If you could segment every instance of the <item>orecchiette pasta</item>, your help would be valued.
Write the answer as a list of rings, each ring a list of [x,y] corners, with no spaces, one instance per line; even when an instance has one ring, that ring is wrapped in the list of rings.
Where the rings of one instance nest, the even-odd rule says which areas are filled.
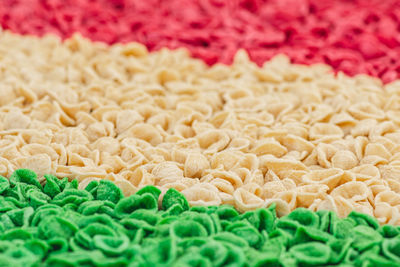
[[[344,217],[352,210],[373,214],[382,223],[400,224],[400,138],[399,102],[400,82],[384,85],[368,76],[348,77],[341,73],[334,75],[326,65],[305,66],[293,64],[283,55],[276,56],[261,67],[250,61],[245,51],[240,51],[231,66],[217,65],[208,67],[200,61],[190,58],[185,50],[170,51],[166,49],[149,53],[144,46],[136,43],[109,46],[90,42],[77,35],[63,42],[51,36],[44,38],[20,37],[5,31],[0,33],[1,84],[0,95],[0,175],[9,176],[16,168],[31,168],[41,176],[46,173],[77,178],[81,189],[92,180],[111,179],[129,196],[145,185],[157,185],[164,193],[171,186],[182,192],[192,205],[209,205],[232,204],[242,211],[276,204],[278,215],[283,215],[300,206],[315,210],[326,209],[334,210]]]

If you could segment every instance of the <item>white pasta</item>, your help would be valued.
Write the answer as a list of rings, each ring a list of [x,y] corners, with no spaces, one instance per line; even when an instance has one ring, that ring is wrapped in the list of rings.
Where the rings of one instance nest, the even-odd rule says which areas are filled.
[[[355,210],[376,216],[381,223],[400,224],[400,112],[400,82],[384,85],[378,80],[362,75],[351,78],[341,73],[335,76],[327,65],[307,66],[292,64],[286,56],[278,55],[260,67],[249,60],[245,50],[240,50],[231,66],[219,64],[209,67],[200,61],[189,57],[186,49],[172,51],[165,49],[150,54],[143,45],[135,43],[109,46],[99,43],[92,43],[76,35],[63,42],[53,36],[43,38],[23,37],[4,31],[0,35],[0,94],[0,175],[9,176],[16,168],[31,168],[39,174],[40,180],[47,173],[79,179],[82,189],[92,180],[111,179],[129,196],[145,185],[157,185],[164,194],[168,188],[174,187],[185,194],[191,205],[209,205],[232,204],[242,211],[264,207],[276,202],[278,215],[283,215],[300,206],[314,210],[331,209],[343,216]]]

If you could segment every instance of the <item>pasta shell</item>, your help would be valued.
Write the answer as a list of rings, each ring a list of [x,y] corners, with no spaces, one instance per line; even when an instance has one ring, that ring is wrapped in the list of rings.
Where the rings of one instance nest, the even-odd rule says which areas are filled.
[[[310,128],[310,132],[309,135],[311,140],[319,140],[321,139],[326,140],[330,140],[342,138],[344,134],[341,128],[333,124],[327,123],[316,123],[315,125]]]
[[[308,173],[302,177],[303,182],[309,184],[323,184],[328,186],[330,190],[334,189],[340,182],[344,175],[344,171],[340,169],[334,168],[330,168],[332,169],[314,170]]]
[[[366,102],[362,102],[353,105],[349,107],[348,112],[355,118],[359,120],[366,119],[373,119],[380,120],[384,118],[385,114],[382,110],[371,104]]]
[[[351,151],[345,150],[340,150],[335,153],[335,155],[331,158],[332,166],[332,167],[337,168],[343,169],[344,170],[348,170],[353,168],[357,166],[358,162],[358,160],[356,156]]]
[[[281,157],[285,154],[287,153],[287,149],[278,142],[272,138],[267,138],[269,139],[264,139],[257,142],[251,152],[259,156],[267,154],[269,154],[273,155],[277,157]]]
[[[244,212],[250,210],[252,210],[265,207],[265,201],[260,198],[254,194],[242,188],[239,188],[234,192],[233,196],[235,203],[235,207],[239,210],[237,211]]]
[[[205,171],[205,170],[210,168],[210,164],[208,160],[205,156],[200,153],[190,153],[186,158],[184,165],[184,176],[187,177],[202,177]]]
[[[344,184],[337,187],[337,188],[333,189],[330,195],[334,197],[340,196],[346,199],[348,199],[352,201],[360,201],[371,200],[372,202],[372,193],[370,189],[364,184],[366,183],[355,181],[351,181]]]

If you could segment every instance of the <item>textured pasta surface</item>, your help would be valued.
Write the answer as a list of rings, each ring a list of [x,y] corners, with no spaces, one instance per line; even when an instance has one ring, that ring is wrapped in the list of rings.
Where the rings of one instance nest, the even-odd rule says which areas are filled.
[[[398,60],[400,53],[400,3],[396,0],[237,0],[53,0],[1,0],[0,5],[0,25],[17,33],[42,35],[46,33],[52,33],[67,38],[77,31],[95,41],[103,41],[109,43],[137,41],[144,44],[151,50],[157,50],[163,47],[173,48],[182,47],[188,48],[194,57],[201,58],[210,65],[218,62],[230,64],[238,48],[247,49],[253,61],[262,64],[276,54],[284,53],[297,63],[308,64],[319,62],[331,65],[335,69],[351,75],[363,73],[381,78],[386,83],[400,78],[400,66]]]
[[[240,213],[229,205],[203,207],[190,207],[184,196],[175,189],[169,189],[161,201],[159,188],[148,185],[129,197],[123,197],[122,192],[113,182],[105,180],[91,182],[84,189],[78,189],[77,180],[59,179],[52,175],[44,175],[45,185],[41,184],[36,173],[27,169],[18,169],[8,179],[0,175],[0,266],[127,266],[131,267],[158,266],[203,266],[207,267],[218,266],[276,266],[291,267],[314,266],[398,266],[400,262],[400,227],[391,225],[380,226],[376,218],[352,211],[347,218],[341,219],[332,211],[322,210],[315,212],[302,208],[298,208],[286,216],[278,219],[275,211],[276,205]]]
[[[238,52],[231,66],[217,64],[211,67],[206,66],[202,61],[190,58],[185,50],[172,51],[165,49],[150,54],[142,44],[133,43],[108,46],[86,40],[76,36],[63,42],[51,35],[43,38],[23,37],[4,32],[0,36],[0,175],[9,176],[15,169],[28,168],[36,171],[41,182],[45,173],[77,179],[83,189],[94,180],[113,180],[127,197],[148,184],[160,188],[163,196],[169,188],[175,188],[183,194],[191,205],[210,206],[230,204],[242,212],[265,207],[274,202],[279,216],[286,215],[299,206],[314,210],[333,210],[341,217],[345,217],[353,210],[375,216],[380,223],[400,224],[400,133],[399,128],[400,84],[396,82],[384,85],[377,79],[362,74],[351,78],[341,73],[336,76],[327,65],[308,66],[291,64],[286,56],[277,56],[260,67],[250,61],[244,51]]]

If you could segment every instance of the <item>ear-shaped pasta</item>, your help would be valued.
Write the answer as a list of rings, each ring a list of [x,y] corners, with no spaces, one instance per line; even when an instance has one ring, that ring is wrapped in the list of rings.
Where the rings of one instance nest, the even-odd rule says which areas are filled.
[[[387,137],[387,135],[391,135],[393,133],[388,133],[390,134],[385,134],[385,136],[379,136],[374,138],[374,142],[381,144],[386,148],[388,152],[392,154],[392,158],[398,152],[400,148],[400,144],[395,142]]]
[[[351,131],[352,136],[356,137],[357,136],[368,136],[372,128],[376,126],[378,122],[374,119],[365,119],[356,123],[356,124]]]
[[[81,157],[86,158],[90,158],[91,155],[93,151],[90,150],[87,146],[80,144],[71,144],[66,147],[66,150],[68,155],[74,153],[81,156]]]
[[[239,161],[235,166],[235,168],[245,168],[253,172],[257,170],[259,165],[259,160],[254,154],[250,153],[245,153]]]
[[[302,160],[302,163],[307,166],[316,166],[318,163],[318,153],[316,149],[313,149],[311,153],[306,157]]]
[[[303,164],[301,162],[297,162],[293,160],[284,159],[280,159],[275,157],[271,155],[267,155],[260,157],[260,168],[270,170],[277,174],[280,177],[280,173],[285,171],[292,170],[307,170],[307,167]]]
[[[337,168],[343,169],[344,170],[348,170],[353,168],[358,165],[358,160],[354,153],[348,150],[340,150],[335,153],[335,155],[331,158],[332,166],[332,167]]]
[[[75,115],[76,122],[78,125],[82,125],[85,128],[91,124],[96,123],[97,121],[92,115],[82,111],[78,111]]]
[[[342,218],[347,216],[353,209],[353,205],[351,201],[340,196],[336,197],[331,197],[333,196],[328,195],[325,200],[321,201],[317,207],[317,210],[327,210],[334,211],[338,216]]]
[[[227,128],[224,126],[228,125],[233,122],[237,123],[236,114],[232,111],[219,111],[212,117],[211,118],[209,121],[215,128]]]
[[[311,140],[317,140],[326,142],[327,141],[338,139],[342,138],[344,134],[341,128],[333,124],[327,123],[316,123],[315,125],[310,128],[310,130],[309,135]]]
[[[0,91],[0,107],[2,107],[2,106],[10,103],[17,98],[16,89],[8,85],[4,85]]]
[[[388,224],[399,225],[400,223],[400,212],[398,208],[394,207],[389,204],[385,202],[377,202],[379,203],[375,203],[374,215],[381,224]]]
[[[371,104],[367,102],[360,102],[349,107],[348,112],[355,118],[359,120],[368,119],[373,119],[380,120],[384,119],[385,115],[385,114],[382,110]]]
[[[85,167],[86,166],[94,167],[94,163],[92,160],[92,159],[79,155],[81,154],[71,152],[67,152],[68,159],[67,164],[69,166]]]
[[[178,178],[183,178],[183,171],[178,167],[176,163],[172,162],[162,162],[164,163],[157,164],[150,173],[155,177],[156,180],[161,180],[171,178],[173,177],[177,179]]]
[[[120,134],[124,132],[124,131],[128,129],[136,123],[142,123],[144,119],[143,118],[137,111],[133,110],[123,110],[118,113],[116,120],[116,130],[118,134]]]
[[[386,112],[386,116],[387,116],[389,120],[397,124],[398,125],[400,125],[400,111],[396,110],[390,110]]]
[[[229,150],[240,151],[246,153],[248,152],[249,148],[251,143],[249,139],[245,138],[238,137],[234,138],[233,138],[229,144],[228,147]]]
[[[233,171],[239,175],[239,176],[243,177],[242,179],[244,182],[244,184],[252,183],[257,184],[260,186],[263,186],[264,184],[264,177],[261,171],[262,170],[259,170],[251,171],[245,168],[238,168]]]
[[[309,153],[311,153],[314,148],[314,145],[310,142],[299,136],[293,135],[294,134],[289,134],[282,139],[282,144],[290,151],[298,151],[300,152],[305,151]]]
[[[188,186],[178,180],[176,180],[163,184],[164,185],[160,186],[161,191],[162,191],[161,196],[162,198],[168,189],[173,188],[179,191],[182,191],[188,188]]]
[[[259,141],[258,140],[252,149],[251,152],[259,156],[267,154],[269,154],[273,155],[277,157],[281,157],[287,153],[287,149],[274,139],[272,138],[266,138],[268,139],[263,139]]]
[[[25,144],[20,150],[21,153],[25,156],[31,156],[37,154],[47,154],[50,158],[52,161],[56,161],[59,157],[59,156],[54,149],[50,146],[48,146],[40,144]]]
[[[272,205],[273,204],[275,204],[275,210],[278,217],[280,217],[288,215],[291,211],[287,202],[281,199],[267,199],[265,202],[266,207],[268,207]]]
[[[225,104],[228,109],[234,110],[237,112],[260,112],[263,110],[265,110],[266,106],[265,102],[261,99],[256,97],[251,96],[245,97],[244,97],[229,101]]]
[[[165,112],[156,115],[152,117],[147,120],[147,123],[156,127],[156,128],[160,128],[164,131],[168,131],[170,128],[174,128],[174,125],[173,120],[171,115]]]
[[[375,203],[379,203],[382,202],[387,203],[392,206],[400,206],[400,195],[392,191],[387,190],[387,191],[382,192],[377,194],[375,198]]]
[[[188,201],[191,206],[216,206],[220,205],[222,201],[220,197],[218,189],[214,186],[210,184],[204,183],[203,184],[199,184],[188,188],[183,190],[181,193],[185,195]]]
[[[99,122],[97,122],[90,125],[86,128],[86,133],[90,141],[93,142],[98,139],[102,137],[108,136],[107,128],[105,123]]]
[[[365,157],[370,156],[378,156],[387,160],[389,160],[391,157],[392,156],[390,152],[386,149],[384,145],[379,143],[370,143],[366,146],[364,155]]]
[[[243,188],[239,188],[237,189],[236,189],[233,195],[234,200],[235,202],[235,206],[240,212],[244,212],[249,210],[253,210],[259,208],[265,207],[265,201],[260,198],[254,194],[248,191]]]
[[[369,134],[369,138],[374,141],[378,138],[387,134],[389,134],[395,132],[397,127],[396,127],[394,123],[390,121],[386,121],[382,122],[372,128]]]
[[[354,148],[355,154],[360,162],[364,156],[364,154],[365,148],[369,142],[368,138],[367,138],[363,136],[357,136],[354,141]]]
[[[119,53],[125,57],[143,57],[148,55],[148,51],[145,45],[138,43],[134,42],[132,43],[128,43],[123,45],[119,44],[116,44],[111,47],[113,53]]]
[[[200,179],[196,178],[192,179],[194,178],[190,178],[182,177],[184,178],[180,178],[179,181],[183,184],[188,187],[192,187],[198,185],[200,181]]]
[[[205,171],[205,170],[210,168],[210,164],[208,160],[205,156],[200,153],[189,153],[187,157],[186,158],[184,165],[184,176],[187,177],[202,177]]]
[[[234,168],[238,163],[244,155],[243,154],[243,153],[233,151],[225,150],[218,153],[214,154],[210,161],[211,165],[211,168],[216,169],[221,167],[225,170],[230,170]]]
[[[92,149],[96,149],[102,152],[106,152],[112,155],[115,155],[120,154],[120,143],[115,139],[111,137],[102,137],[97,140],[92,144],[89,147]]]
[[[39,178],[43,177],[44,174],[47,174],[52,173],[55,168],[54,164],[52,164],[52,161],[50,157],[46,154],[37,154],[32,156],[26,157],[20,157],[18,158],[13,160],[13,161],[15,165],[15,169],[23,168],[26,169],[30,169],[35,172],[38,176]]]
[[[157,182],[156,181],[153,175],[146,170],[143,166],[136,168],[135,171],[130,171],[128,170],[122,171],[120,175],[123,177],[135,186],[135,187],[139,187],[147,185],[153,185]]]
[[[124,148],[126,149],[122,149],[121,155],[121,159],[125,162],[127,163],[127,165],[126,169],[129,170],[134,170],[138,167],[147,163],[148,163],[148,161],[143,154],[136,150],[133,150],[132,152],[131,148]]]
[[[332,167],[331,158],[335,155],[338,150],[335,146],[328,144],[323,143],[319,143],[315,149],[317,153],[317,160],[319,165],[325,168],[329,168]]]
[[[360,162],[360,164],[371,164],[376,166],[379,165],[386,164],[389,162],[386,159],[377,155],[371,155],[364,157]]]
[[[273,115],[264,110],[263,111],[254,113],[252,114],[240,115],[239,113],[238,118],[240,121],[240,123],[249,124],[253,124],[259,127],[265,126],[269,126],[273,124],[274,120],[274,119]]]
[[[369,201],[362,201],[360,202],[354,202],[352,203],[355,211],[366,214],[372,216],[374,216],[374,209]]]
[[[276,102],[274,103],[270,103],[266,106],[266,110],[271,114],[274,116],[275,120],[278,120],[285,115],[291,111],[294,107],[295,106],[291,103],[283,102],[276,103]]]
[[[354,153],[354,139],[352,136],[348,136],[344,139],[336,140],[331,143],[329,144],[331,144],[337,148],[337,149],[342,150],[348,150]]]
[[[4,177],[10,177],[11,175],[14,171],[15,170],[12,165],[7,159],[0,157],[0,175]]]
[[[340,196],[346,199],[349,199],[353,201],[360,201],[371,200],[372,202],[372,194],[371,190],[367,187],[365,183],[356,181],[351,181],[337,187],[337,188],[333,189],[330,195],[334,197]]]
[[[159,144],[163,141],[163,137],[160,133],[160,131],[153,126],[153,125],[141,123],[139,123],[134,125],[120,135],[120,138],[131,137],[137,138],[145,141],[149,143],[154,146]]]
[[[400,181],[393,179],[386,179],[388,185],[390,189],[394,192],[398,194],[400,194]]]
[[[365,164],[353,168],[352,170],[351,168],[351,172],[355,174],[357,182],[358,181],[364,181],[372,179],[379,179],[381,178],[381,174],[379,169],[375,166],[371,164]]]
[[[335,114],[331,117],[330,122],[340,127],[346,135],[350,133],[357,123],[357,121],[351,116],[346,112],[341,112],[336,114]]]
[[[365,183],[370,189],[374,197],[381,192],[387,191],[388,189],[388,185],[387,181],[380,179],[371,179],[366,181],[365,182]]]
[[[304,111],[310,118],[309,122],[312,124],[315,123],[325,121],[329,118],[332,113],[334,112],[332,107],[326,104],[308,104],[304,107]],[[303,98],[302,99],[304,102]]]
[[[230,90],[223,95],[223,97],[226,102],[230,101],[234,101],[234,100],[242,98],[247,97],[253,96],[252,92],[249,90],[244,89],[246,88],[238,88],[240,89],[236,89]]]
[[[56,165],[54,175],[58,177],[72,177],[72,173],[71,170],[72,166],[58,165]]]
[[[239,53],[233,67],[219,65],[209,68],[197,61],[189,60],[184,52],[169,52],[165,50],[148,55],[145,47],[134,45],[109,47],[92,45],[87,41],[77,37],[65,43],[45,41],[46,50],[37,39],[31,47],[32,39],[14,47],[7,42],[11,52],[4,55],[11,68],[0,95],[0,173],[8,173],[18,167],[30,167],[42,174],[48,172],[81,180],[81,187],[92,180],[103,179],[114,180],[128,196],[144,185],[156,185],[164,191],[172,187],[184,192],[192,205],[209,205],[232,204],[244,211],[276,202],[278,214],[282,215],[299,206],[317,210],[325,207],[336,211],[343,217],[353,209],[371,214],[372,210],[381,222],[399,223],[400,165],[400,121],[395,110],[399,108],[398,86],[388,86],[387,91],[381,89],[382,85],[364,77],[350,78],[341,74],[335,77],[322,66],[307,67],[290,65],[286,57],[276,57],[261,69],[249,61],[247,55]],[[24,52],[27,47],[34,50],[40,48],[49,58],[49,64],[55,66],[47,73],[36,70],[36,57]],[[78,50],[84,58],[70,56]],[[28,63],[19,69],[19,62]],[[18,38],[13,36],[12,42],[17,43]],[[15,54],[25,60],[16,60]]]
[[[79,182],[86,178],[91,177],[96,177],[102,179],[109,177],[109,179],[114,180],[112,175],[111,174],[107,174],[106,171],[96,166],[82,166],[84,167],[76,166],[68,166],[69,170],[71,174],[68,177],[71,179],[77,179]]]
[[[232,196],[235,190],[235,188],[229,181],[219,178],[215,178],[210,181],[210,184],[214,185],[219,191],[228,195]]]
[[[287,137],[288,131],[285,129],[277,128],[272,129],[268,127],[260,127],[258,130],[258,139],[269,138],[273,138],[279,142],[281,142],[286,135]]]
[[[4,130],[20,129],[24,129],[28,128],[29,124],[31,123],[31,119],[27,116],[22,113],[21,110],[18,109],[7,112],[4,118],[3,119],[3,126]]]
[[[328,186],[330,190],[334,189],[340,182],[343,177],[344,173],[344,171],[340,169],[336,168],[330,168],[332,169],[314,170],[308,173],[302,177],[303,182],[309,184],[321,184],[321,183]]]
[[[290,211],[294,210],[297,206],[297,192],[293,191],[286,191],[284,192],[280,192],[275,195],[273,199],[280,199],[286,202]]]
[[[182,102],[177,105],[177,109],[178,111],[180,107],[184,107],[196,112],[200,114],[203,118],[203,120],[209,119],[211,117],[212,113],[212,107],[209,105],[204,103],[200,103],[195,101],[185,101],[187,102]]]
[[[297,207],[306,207],[306,208],[312,205],[315,200],[320,199],[325,199],[327,192],[330,188],[326,185],[322,184],[318,184],[313,185],[307,185],[301,186],[296,189],[297,195]]]
[[[290,137],[295,136],[300,138],[304,140],[307,140],[309,137],[309,130],[310,126],[309,125],[298,122],[288,122],[281,126],[287,130],[287,136],[284,136],[284,139],[279,141],[287,147],[287,145],[285,145],[283,140],[285,140],[286,137]]]
[[[263,189],[263,198],[266,199],[274,198],[274,197],[277,193],[284,192],[287,190],[286,186],[280,181],[272,181],[264,184]]]
[[[223,131],[219,130],[209,130],[196,136],[196,137],[201,148],[206,150],[207,153],[213,153],[218,152],[222,150],[229,144],[230,140],[230,139],[227,133]]]
[[[118,173],[122,170],[127,168],[127,164],[118,156],[111,156],[109,153],[105,152],[106,153],[101,153],[101,159],[99,163],[101,168],[105,170],[109,173],[110,172],[114,173]]]
[[[11,143],[5,142],[3,147],[0,147],[0,157],[10,160],[10,161],[20,157],[21,155],[17,148],[17,144],[13,143],[15,142]]]
[[[196,151],[200,151],[200,147],[197,139],[195,138],[186,138],[188,139],[184,139],[177,141],[175,145],[174,144],[174,148],[179,149],[185,150],[188,149]]]
[[[280,171],[279,174],[279,178],[282,179],[289,179],[296,185],[298,185],[302,183],[302,178],[306,173],[307,175],[307,171],[299,170],[288,170],[284,171]]]
[[[217,170],[214,170],[210,171],[210,173],[214,178],[218,178],[224,180],[225,180],[228,182],[235,188],[241,187],[243,185],[243,181],[241,179],[239,175],[238,175],[234,172],[223,171]]]
[[[156,72],[157,79],[160,84],[163,85],[168,82],[175,81],[179,80],[180,75],[179,72],[178,72],[174,70],[163,68],[162,68]]]

